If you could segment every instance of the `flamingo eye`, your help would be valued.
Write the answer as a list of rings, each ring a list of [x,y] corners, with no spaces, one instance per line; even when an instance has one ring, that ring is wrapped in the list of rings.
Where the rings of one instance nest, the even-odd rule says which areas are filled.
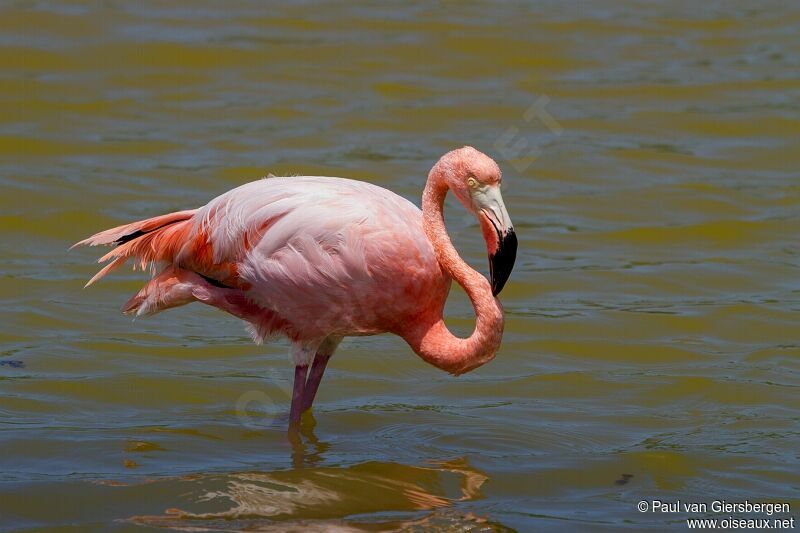
[[[479,182],[473,177],[469,177],[467,181],[469,187],[473,189],[477,189],[479,186]]]

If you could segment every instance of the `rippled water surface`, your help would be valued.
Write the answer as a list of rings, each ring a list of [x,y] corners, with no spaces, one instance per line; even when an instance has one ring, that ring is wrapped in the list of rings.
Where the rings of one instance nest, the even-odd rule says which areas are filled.
[[[0,528],[133,529],[139,528],[381,530],[533,530],[685,529],[682,514],[657,515],[635,511],[641,499],[787,501],[800,510],[800,329],[800,179],[800,38],[800,11],[791,2],[541,3],[410,3],[389,7],[304,3],[282,8],[254,2],[108,2],[6,2],[0,8],[0,232]],[[284,430],[291,372],[285,341],[255,347],[237,319],[197,305],[132,322],[117,311],[147,276],[126,270],[83,292],[98,250],[66,250],[74,241],[112,225],[203,204],[227,189],[270,173],[344,175],[377,183],[418,202],[428,169],[443,152],[469,143],[496,157],[504,171],[506,201],[521,242],[516,268],[502,296],[508,318],[503,347],[493,363],[456,379],[422,363],[400,339],[390,336],[346,340],[332,361],[300,443],[287,441]],[[462,254],[483,272],[488,268],[478,225],[458,204],[448,204],[448,225]],[[455,289],[446,308],[452,329],[467,334],[474,318],[464,293]]]

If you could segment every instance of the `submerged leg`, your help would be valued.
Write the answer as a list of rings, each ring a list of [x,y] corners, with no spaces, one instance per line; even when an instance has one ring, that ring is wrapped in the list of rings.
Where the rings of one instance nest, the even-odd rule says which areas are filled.
[[[328,362],[331,356],[330,354],[325,354],[318,352],[315,357],[305,386],[302,409],[304,411],[310,409],[312,405]]]
[[[308,366],[306,365],[297,365],[295,368],[295,373],[293,391],[289,422],[290,429],[295,428],[295,429],[299,426],[301,415],[303,411],[303,402]]]
[[[306,385],[302,410],[304,411],[310,409],[313,403],[327,364],[336,349],[341,341],[341,337],[329,336],[321,344],[316,352]]]

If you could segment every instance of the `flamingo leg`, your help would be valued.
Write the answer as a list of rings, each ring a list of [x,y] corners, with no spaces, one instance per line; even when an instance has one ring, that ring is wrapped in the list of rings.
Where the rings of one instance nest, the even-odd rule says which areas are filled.
[[[297,365],[295,368],[295,373],[292,400],[289,421],[290,428],[295,428],[299,426],[300,420],[303,410],[303,403],[304,393],[306,386],[306,380],[308,368],[308,365]]]
[[[302,412],[311,408],[317,392],[327,364],[332,354],[325,354],[317,351],[305,386],[303,398]]]

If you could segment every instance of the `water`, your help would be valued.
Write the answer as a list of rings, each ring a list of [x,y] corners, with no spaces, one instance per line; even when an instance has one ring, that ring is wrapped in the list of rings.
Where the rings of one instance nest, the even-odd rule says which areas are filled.
[[[258,2],[194,3],[179,6],[111,1],[98,4],[4,3],[0,20],[0,295],[0,527],[20,530],[141,528],[405,530],[685,529],[684,514],[638,513],[638,501],[785,501],[800,509],[799,253],[800,78],[799,10],[788,3],[504,3],[484,2],[343,7],[308,3],[269,8]],[[381,184],[417,202],[428,170],[442,152],[469,143],[496,157],[505,173],[505,198],[521,243],[516,268],[502,295],[508,319],[503,347],[495,362],[456,379],[422,363],[398,337],[347,339],[332,361],[301,443],[290,444],[283,432],[291,371],[285,342],[254,346],[236,319],[197,305],[133,322],[116,311],[146,276],[123,270],[84,292],[98,250],[66,251],[73,242],[112,225],[202,204],[228,189],[269,173],[345,175]],[[487,263],[477,223],[451,202],[447,222],[462,255],[485,272]],[[464,334],[472,328],[472,310],[462,291],[454,290],[446,310],[452,328]]]

